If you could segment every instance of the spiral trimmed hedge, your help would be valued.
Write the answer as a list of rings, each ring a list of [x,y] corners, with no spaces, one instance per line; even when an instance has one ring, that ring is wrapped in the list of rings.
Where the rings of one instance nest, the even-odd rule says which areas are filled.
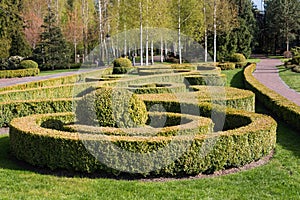
[[[96,172],[104,172],[113,173],[119,171],[108,166],[110,165],[123,166],[124,170],[129,168],[135,173],[141,173],[145,175],[192,175],[202,173],[210,173],[219,170],[232,167],[238,167],[267,155],[274,149],[276,141],[276,122],[270,117],[258,114],[228,109],[225,114],[231,119],[246,119],[250,122],[241,127],[238,127],[232,130],[209,134],[201,135],[196,135],[192,137],[180,136],[137,137],[121,136],[105,136],[93,134],[81,134],[74,132],[69,132],[40,127],[43,123],[49,120],[56,120],[66,123],[74,122],[74,115],[70,113],[66,113],[46,115],[37,115],[14,119],[11,123],[10,128],[10,144],[12,153],[19,159],[27,162],[35,166],[46,167],[53,169],[64,169],[89,173]],[[139,153],[144,159],[141,165],[144,169],[151,169],[155,162],[148,158],[150,154],[165,148],[168,146],[171,154],[176,154],[179,147],[186,148],[183,153],[170,162],[168,160],[168,156],[162,154],[159,161],[169,163],[161,168],[155,170],[150,173],[145,173],[139,168],[133,168],[126,158],[114,153],[117,149],[121,148],[128,151]],[[101,150],[102,155],[111,155],[105,159],[105,164],[100,162],[87,150],[86,145],[95,151]],[[204,148],[201,146],[208,143],[212,145],[207,154],[203,154]],[[200,109],[211,113],[210,106],[202,104]],[[104,144],[105,148],[101,148]]]
[[[40,72],[41,71],[37,68],[29,68],[27,69],[10,70],[1,70],[0,73],[0,78],[13,78],[20,77],[37,76]]]
[[[255,70],[256,68],[256,64],[252,64],[245,68],[244,72],[245,82],[245,86],[256,94],[256,98],[266,107],[270,110],[278,117],[293,127],[294,127],[298,130],[300,130],[300,106],[292,102],[286,98],[265,86],[258,81],[252,74]]]
[[[253,92],[229,87],[222,87],[214,86],[216,87],[209,86],[211,87],[203,86],[190,86],[191,89],[196,92],[169,94],[144,94],[139,96],[146,104],[149,109],[153,105],[158,104],[162,104],[170,112],[174,112],[177,110],[178,100],[182,103],[213,102],[215,104],[220,104],[232,108],[244,110],[252,112],[255,112],[255,96]]]

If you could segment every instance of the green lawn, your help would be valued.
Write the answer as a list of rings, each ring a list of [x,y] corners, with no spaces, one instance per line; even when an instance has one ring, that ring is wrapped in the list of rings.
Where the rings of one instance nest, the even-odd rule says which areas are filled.
[[[244,88],[243,75],[243,69],[236,69],[232,70],[225,70],[221,72],[226,75],[227,79],[226,79],[227,81],[226,86],[229,86],[239,88]]]
[[[247,59],[247,62],[256,63],[258,63],[262,60],[260,59],[254,58],[251,58]]]
[[[56,74],[67,72],[72,72],[80,70],[78,69],[63,69],[61,70],[56,70],[42,71],[40,72],[39,76],[51,75]]]
[[[300,92],[300,73],[296,73],[291,71],[292,70],[287,69],[283,66],[279,66],[278,68],[279,70],[279,74],[282,80],[291,88],[297,91],[298,92]]]
[[[22,165],[11,157],[9,150],[9,140],[8,135],[4,135],[0,136],[0,199],[103,199],[173,199],[251,199],[299,199],[300,193],[300,134],[292,130],[287,126],[279,122],[276,151],[272,160],[266,165],[250,170],[220,177],[191,180],[176,180],[165,182],[152,182],[132,181],[97,178],[92,179],[76,177],[72,178],[39,173],[30,170],[26,165]],[[228,84],[233,85],[241,85],[241,69],[223,72],[228,75]],[[262,107],[258,106],[256,112],[267,112]]]

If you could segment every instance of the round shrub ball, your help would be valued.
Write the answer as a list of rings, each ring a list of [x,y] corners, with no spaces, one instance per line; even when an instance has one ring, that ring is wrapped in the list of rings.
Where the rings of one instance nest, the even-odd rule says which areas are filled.
[[[34,62],[36,61],[30,60],[24,60],[20,62],[20,68],[22,69],[37,68],[38,68],[38,63]]]
[[[238,62],[236,63],[246,62],[246,58],[243,54],[239,53],[235,53],[231,55],[229,59],[230,62]]]
[[[78,103],[76,109],[76,116],[79,123],[82,124],[95,126],[110,127],[129,128],[142,126],[146,124],[148,116],[145,103],[136,95],[129,91],[125,89],[117,88],[100,88],[84,96]]]
[[[132,69],[132,65],[131,61],[127,58],[120,57],[122,58],[118,58],[114,60],[113,65],[113,74],[124,74],[128,72],[128,71]]]

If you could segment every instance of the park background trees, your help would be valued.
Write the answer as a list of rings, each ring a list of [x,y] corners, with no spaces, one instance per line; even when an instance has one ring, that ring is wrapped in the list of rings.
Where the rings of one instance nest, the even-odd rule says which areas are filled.
[[[203,1],[195,0],[71,0],[16,0],[12,1],[4,0],[0,3],[0,58],[6,58],[12,55],[20,55],[25,57],[40,54],[38,50],[43,42],[43,34],[45,30],[43,26],[45,17],[49,14],[49,4],[55,19],[54,25],[61,31],[62,44],[66,46],[61,48],[69,49],[68,54],[69,62],[76,62],[88,59],[95,59],[105,60],[106,54],[110,53],[114,58],[123,55],[130,57],[134,52],[140,57],[140,61],[147,65],[154,61],[154,54],[161,57],[162,62],[170,52],[180,63],[185,61],[181,51],[187,47],[182,36],[188,36],[203,46],[203,61],[207,59],[207,54],[219,61],[225,60],[228,56],[237,52],[249,57],[254,48],[262,52],[275,52],[280,49],[288,50],[299,43],[300,17],[299,0],[268,0],[265,12],[256,10],[251,0],[207,0]],[[162,33],[171,30],[177,34],[172,37]],[[133,37],[128,35],[133,29],[137,29],[137,35]],[[96,57],[92,58],[86,58],[93,50]],[[100,43],[99,51],[94,50]],[[111,38],[109,42],[109,49],[107,39]]]

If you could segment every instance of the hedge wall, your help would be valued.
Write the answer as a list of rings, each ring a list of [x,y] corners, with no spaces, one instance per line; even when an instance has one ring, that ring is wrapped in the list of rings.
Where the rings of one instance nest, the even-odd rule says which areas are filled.
[[[27,69],[10,70],[1,70],[0,73],[0,78],[15,78],[20,77],[37,76],[40,72],[41,71],[37,68],[29,68]]]
[[[19,101],[4,103],[0,103],[0,127],[7,126],[11,121],[14,118],[26,116],[34,114],[44,114],[48,113],[67,112],[72,112],[73,108],[74,99],[45,99],[43,100]]]
[[[198,116],[189,115],[177,113],[155,112],[149,112],[148,122],[146,126],[131,128],[102,127],[90,126],[83,125],[79,124],[71,125],[64,126],[63,130],[74,132],[78,132],[82,134],[99,134],[111,136],[143,136],[147,137],[160,136],[194,135],[203,134],[208,134],[212,133],[214,124],[211,119]]]
[[[268,88],[255,79],[252,74],[255,70],[257,65],[253,64],[245,68],[244,72],[245,82],[246,87],[253,91],[256,95],[256,97],[259,101],[263,103],[263,105],[273,112],[275,115],[290,125],[298,130],[300,130],[300,106],[292,102],[279,94]]]
[[[129,171],[130,173],[148,175],[193,175],[201,173],[209,173],[227,168],[241,166],[267,155],[274,149],[276,141],[276,122],[270,117],[249,112],[232,110],[228,109],[226,113],[227,116],[236,116],[232,118],[247,118],[251,124],[231,130],[210,134],[192,136],[194,137],[180,136],[137,137],[121,136],[106,136],[91,134],[82,134],[48,129],[40,127],[45,121],[52,120],[59,120],[65,123],[70,123],[74,118],[73,114],[65,114],[37,115],[21,118],[14,119],[11,123],[10,128],[10,145],[12,153],[19,159],[27,162],[35,166],[46,167],[53,169],[66,169],[72,171],[89,172],[87,173],[100,172],[106,172],[115,174],[119,174],[118,170],[123,171]],[[121,148],[130,154],[139,156],[129,157],[132,162],[128,161],[128,157],[118,153]],[[94,152],[101,152],[99,159],[103,159],[103,164],[92,155]],[[205,106],[199,109],[211,112],[209,106]],[[210,143],[210,149],[205,148]],[[164,164],[162,168],[159,167],[162,162]],[[151,155],[155,155],[154,159]]]
[[[162,104],[169,108],[171,112],[174,111],[178,101],[182,103],[186,103],[209,102],[213,102],[214,104],[218,104],[223,105],[227,107],[244,110],[252,112],[256,111],[255,110],[255,95],[250,91],[227,87],[217,87],[195,86],[190,86],[195,92],[171,94],[144,94],[139,96],[146,104],[149,109],[153,105],[158,104]]]
[[[82,73],[73,75],[55,78],[49,78],[51,79],[37,81],[10,86],[0,88],[0,92],[4,91],[17,90],[24,90],[32,88],[48,87],[55,86],[60,86],[66,84],[72,84],[84,81],[86,77],[92,76],[100,76],[108,74],[111,74],[112,70],[112,68],[105,68],[107,69],[102,69],[85,72],[83,71]]]

